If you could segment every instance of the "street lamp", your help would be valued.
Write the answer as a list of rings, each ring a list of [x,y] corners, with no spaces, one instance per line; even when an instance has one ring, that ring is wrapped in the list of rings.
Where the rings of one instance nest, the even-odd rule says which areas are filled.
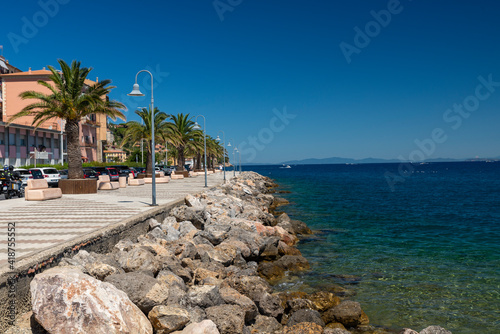
[[[140,70],[136,75],[135,79],[135,83],[133,86],[133,91],[127,95],[130,96],[144,96],[144,94],[140,91],[139,86],[137,83],[137,79],[138,75],[142,72],[147,72],[151,77],[151,112],[152,110],[151,117],[151,129],[152,143],[151,142],[152,155],[152,206],[157,206],[156,201],[156,181],[155,174],[156,176],[155,165],[155,144],[154,121],[154,106],[153,83],[153,76],[151,72],[147,70]]]
[[[241,151],[238,150],[239,156],[239,169],[240,175],[242,171],[241,156]]]
[[[226,156],[225,139],[225,135],[224,131],[220,130],[218,133],[222,132],[223,136],[223,152],[224,156],[223,161],[224,181],[224,184],[226,181],[226,162],[225,160]],[[220,141],[220,139],[219,135],[217,135],[216,141]]]
[[[235,167],[236,169],[235,162],[235,155],[236,145],[233,150],[233,163],[232,161],[233,169],[233,176],[235,176]],[[231,143],[232,140],[234,144],[234,140],[231,138],[227,146],[227,147],[231,147],[232,146]]]
[[[206,121],[204,116],[202,115],[198,115],[195,119],[195,124],[193,127],[193,129],[198,130],[202,129],[201,128],[197,122],[198,117],[202,117],[204,121],[203,131],[204,141],[204,161],[205,181],[205,187],[207,187],[207,169],[206,150]]]
[[[235,153],[240,154],[239,150],[237,148],[236,146],[233,152],[233,154]],[[236,171],[238,166],[238,162],[235,157],[236,166],[235,171]],[[240,165],[240,171],[241,169],[241,163]]]

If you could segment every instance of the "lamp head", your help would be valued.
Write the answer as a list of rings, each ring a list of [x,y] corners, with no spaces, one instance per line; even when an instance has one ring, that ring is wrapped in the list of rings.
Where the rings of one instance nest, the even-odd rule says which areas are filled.
[[[194,130],[199,130],[202,128],[200,126],[196,121],[193,127]]]
[[[231,147],[232,146],[230,142],[229,141],[227,147]]]
[[[218,134],[216,139],[214,140],[219,141],[221,140]]]
[[[126,95],[131,96],[144,96],[144,94],[140,92],[139,86],[136,82],[133,86],[133,91]]]

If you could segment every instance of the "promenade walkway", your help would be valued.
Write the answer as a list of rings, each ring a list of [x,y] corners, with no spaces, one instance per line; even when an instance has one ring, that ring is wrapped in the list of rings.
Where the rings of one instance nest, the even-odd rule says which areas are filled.
[[[16,259],[27,256],[92,231],[120,221],[140,213],[155,209],[149,205],[152,203],[152,188],[150,184],[141,186],[130,186],[116,190],[100,191],[96,194],[74,195],[64,195],[60,199],[44,201],[25,201],[24,198],[4,200],[0,194],[0,249],[0,268],[7,264],[7,228],[9,222],[15,222],[15,241]],[[201,192],[204,188],[204,176],[200,176],[171,181],[166,184],[156,184],[157,205],[164,205],[182,198],[189,194]],[[223,173],[208,174],[208,188],[223,183]],[[232,174],[226,173],[228,181]]]

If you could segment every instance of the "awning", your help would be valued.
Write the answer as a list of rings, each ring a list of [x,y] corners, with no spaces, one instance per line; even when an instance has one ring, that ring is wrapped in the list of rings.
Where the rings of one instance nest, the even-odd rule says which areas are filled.
[[[4,68],[4,69],[8,70],[8,67],[4,61],[0,59],[0,67]]]

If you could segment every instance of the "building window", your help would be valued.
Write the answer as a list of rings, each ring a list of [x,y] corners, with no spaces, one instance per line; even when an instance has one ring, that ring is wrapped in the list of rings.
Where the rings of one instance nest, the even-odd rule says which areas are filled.
[[[15,140],[15,134],[13,133],[9,133],[9,145],[16,145]]]
[[[20,135],[20,146],[26,146],[26,135]]]

